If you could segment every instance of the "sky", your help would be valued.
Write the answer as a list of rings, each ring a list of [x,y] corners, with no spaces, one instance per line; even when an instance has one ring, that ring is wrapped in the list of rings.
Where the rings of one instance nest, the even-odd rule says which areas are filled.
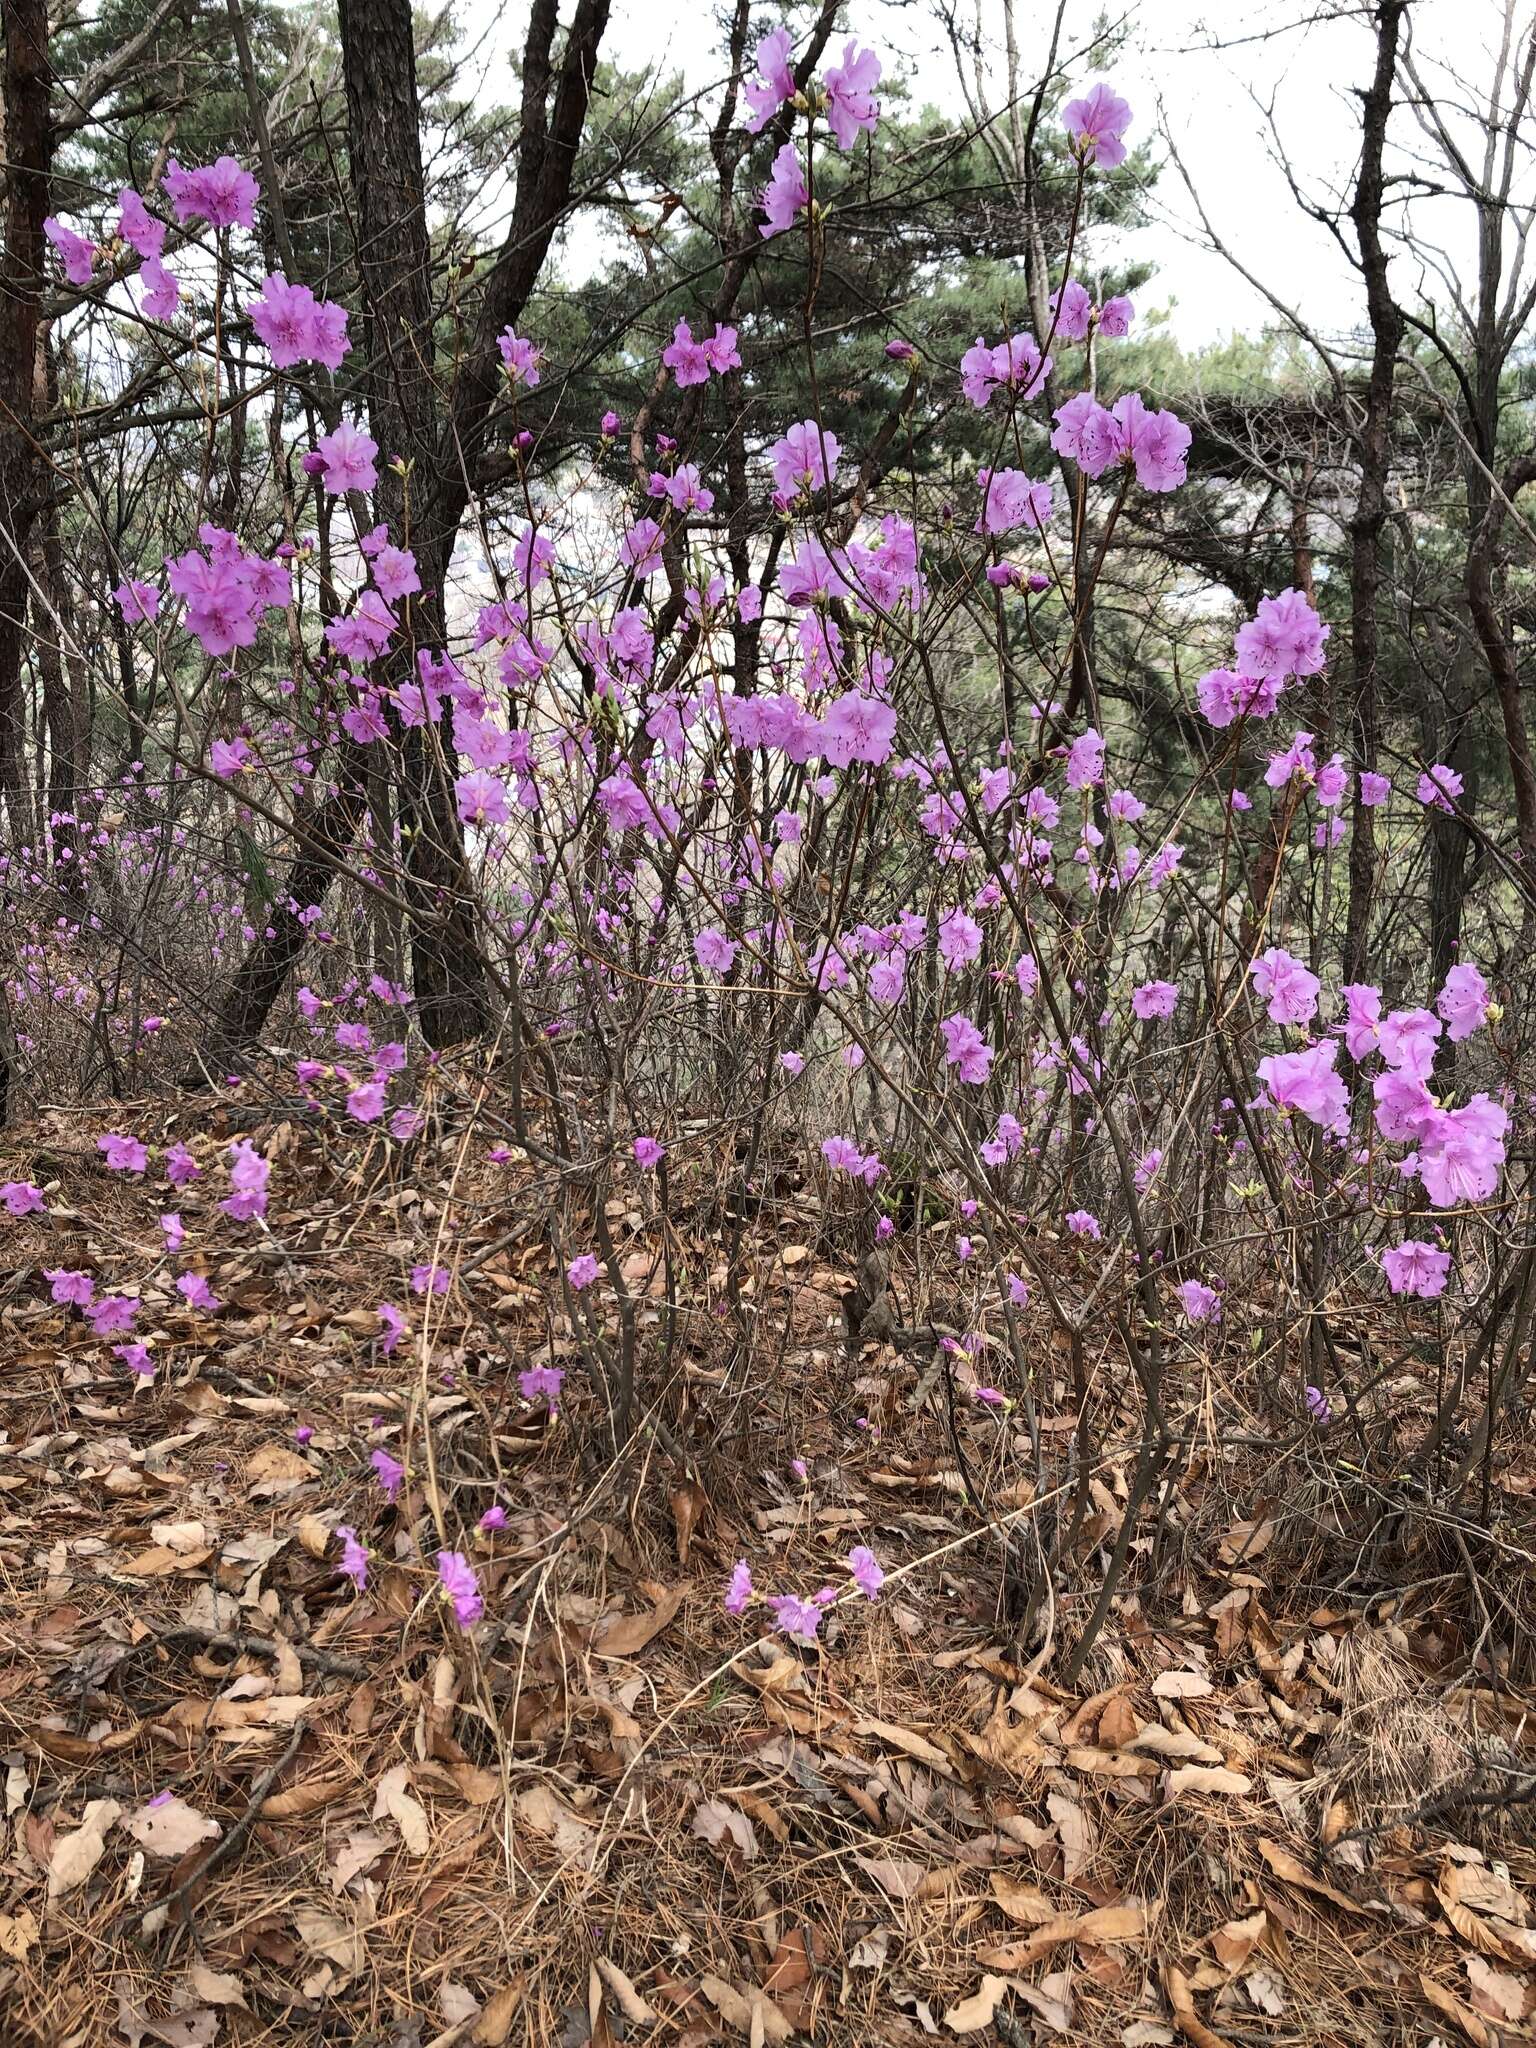
[[[1177,339],[1193,349],[1278,318],[1260,285],[1293,308],[1324,338],[1348,334],[1364,323],[1360,282],[1324,225],[1309,218],[1288,187],[1282,152],[1304,197],[1326,207],[1347,193],[1359,144],[1359,91],[1369,79],[1374,54],[1371,32],[1341,0],[1123,0],[1131,36],[1110,80],[1136,110],[1132,137],[1153,137],[1164,169],[1148,200],[1151,223],[1121,245],[1127,255],[1156,266],[1157,275],[1139,298],[1142,314],[1163,310]],[[627,66],[676,66],[696,91],[715,86],[722,69],[713,0],[614,0],[605,50]],[[844,16],[851,31],[915,81],[942,113],[963,119],[964,104],[933,0],[850,0]],[[1434,65],[1453,58],[1479,84],[1490,77],[1506,0],[1417,0],[1412,14],[1418,46]],[[519,0],[458,0],[456,16],[492,90],[504,95],[504,61],[524,33],[528,10]],[[1052,0],[1015,0],[1027,76],[1031,38],[1043,55]],[[1001,0],[957,0],[969,20],[973,3],[1001,69]],[[1173,155],[1181,161],[1213,231],[1253,276],[1246,280],[1212,247]],[[1464,261],[1468,244],[1447,201],[1440,204],[1437,238]],[[1105,0],[1073,0],[1067,34],[1081,42]],[[567,265],[591,264],[599,247],[578,237],[565,253]],[[777,10],[764,6],[755,22],[770,26]],[[1072,67],[1073,85],[1091,83],[1089,72]],[[1532,0],[1511,0],[1522,23]]]

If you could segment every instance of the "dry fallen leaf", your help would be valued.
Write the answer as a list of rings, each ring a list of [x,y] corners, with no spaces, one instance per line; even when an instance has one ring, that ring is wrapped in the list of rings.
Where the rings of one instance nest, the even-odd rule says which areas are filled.
[[[48,1865],[47,1895],[51,1901],[70,1892],[86,1881],[104,1853],[106,1834],[122,1814],[119,1802],[101,1798],[86,1805],[80,1828],[55,1839]]]
[[[263,1820],[272,1820],[300,1818],[319,1810],[339,1798],[353,1793],[357,1788],[356,1780],[350,1776],[316,1776],[299,1782],[269,1797],[263,1807]]]
[[[20,1907],[14,1915],[0,1913],[0,1955],[20,1963],[38,1939],[38,1924],[33,1914],[26,1907]]]
[[[1072,1916],[1055,1916],[1039,1926],[1026,1940],[985,1951],[980,1959],[993,1967],[1012,1971],[1027,1967],[1058,1946],[1071,1941],[1089,1947],[1143,1939],[1147,1931],[1150,1910],[1141,1903],[1133,1901]]]
[[[1479,2048],[1491,2048],[1493,2038],[1484,2022],[1472,2008],[1426,1974],[1420,1971],[1418,1981],[1423,1994],[1436,2009],[1456,2026]]]
[[[983,1976],[980,1986],[970,1997],[949,2008],[943,2015],[943,2024],[958,2036],[976,2033],[991,2025],[998,2008],[1010,1988],[1008,1980],[1004,1977],[988,1974]]]
[[[1127,1746],[1133,1750],[1180,1761],[1219,1764],[1223,1762],[1222,1751],[1203,1741],[1186,1729],[1170,1729],[1157,1724],[1147,1724],[1135,1735]]]
[[[1210,1938],[1212,1950],[1219,1962],[1230,1971],[1236,1971],[1246,1963],[1253,1950],[1263,1938],[1268,1926],[1266,1910],[1261,1908],[1241,1919],[1228,1922],[1214,1931]]]
[[[440,1984],[438,1994],[439,2007],[444,2021],[449,2028],[461,2028],[477,2017],[481,2009],[480,2001],[462,1984],[448,1978]]]
[[[431,1835],[425,1810],[409,1791],[410,1767],[405,1763],[390,1768],[379,1782],[372,1816],[375,1820],[386,1817],[394,1819],[407,1849],[412,1856],[424,1856],[430,1852]]]
[[[1001,1873],[993,1872],[990,1881],[994,1898],[1005,1914],[1017,1924],[1028,1927],[1041,1927],[1056,1921],[1059,1916],[1057,1907],[1035,1887],[1014,1881]]]
[[[603,1983],[616,1999],[625,2015],[634,2025],[647,2026],[656,2024],[658,2015],[641,1996],[630,1978],[615,1964],[603,1957],[598,1957],[596,1966]]]
[[[750,1863],[758,1856],[758,1844],[755,1830],[746,1815],[718,1799],[710,1799],[701,1803],[694,1814],[690,1831],[694,1836],[712,1844],[719,1844],[727,1837],[739,1848],[744,1859]]]
[[[903,1726],[867,1717],[855,1723],[852,1732],[856,1734],[872,1734],[883,1742],[950,1775],[953,1768],[947,1754],[924,1735]]]
[[[294,1923],[305,1947],[323,1958],[347,1976],[355,1975],[363,1968],[364,1946],[361,1929],[355,1921],[345,1921],[333,1914],[309,1908],[298,1908],[294,1914]]]
[[[1325,1898],[1354,1914],[1363,1914],[1373,1909],[1315,1876],[1290,1852],[1270,1839],[1260,1839],[1257,1845],[1260,1853],[1277,1876]]]
[[[1093,1857],[1098,1842],[1097,1829],[1080,1805],[1063,1794],[1052,1792],[1047,1797],[1047,1809],[1056,1825],[1063,1849],[1063,1875],[1070,1884]]]
[[[726,2022],[753,2041],[780,2043],[790,2040],[793,2030],[776,2005],[759,1991],[752,1990],[745,1994],[714,1974],[704,1974],[700,1980],[700,1988]]]
[[[369,1868],[392,1845],[384,1837],[369,1830],[354,1830],[349,1833],[334,1853],[329,1872],[332,1892],[341,1894],[353,1878]]]
[[[909,1859],[869,1858],[856,1852],[853,1860],[892,1898],[906,1900],[915,1897],[928,1873],[925,1867]]]
[[[1068,2033],[1072,2019],[1071,1979],[1065,1970],[1048,1974],[1037,1986],[1021,1981],[1015,1987],[1019,1994],[1056,2033]]]
[[[1203,1672],[1188,1670],[1170,1670],[1161,1673],[1153,1680],[1152,1689],[1154,1696],[1163,1699],[1197,1699],[1209,1696],[1214,1689],[1210,1678]]]
[[[204,1815],[176,1796],[150,1802],[127,1816],[122,1824],[151,1856],[179,1858],[210,1838],[217,1838],[223,1832],[218,1822]]]
[[[242,1984],[238,1974],[230,1972],[219,1972],[202,1963],[193,1963],[188,1970],[188,1984],[196,1996],[209,2006],[230,2005],[247,2009]]]
[[[600,1630],[592,1645],[593,1654],[603,1659],[624,1659],[636,1656],[672,1621],[681,1606],[685,1588],[672,1588],[650,1611],[612,1617]]]
[[[1175,1965],[1164,1965],[1161,1976],[1177,2030],[1196,2048],[1231,2048],[1225,2038],[1205,2025],[1196,2011],[1189,1981]]]
[[[596,1853],[596,1839],[570,1807],[546,1784],[537,1783],[516,1795],[516,1806],[520,1818],[536,1831],[552,1840],[560,1854],[586,1868]]]
[[[1507,1972],[1497,1970],[1478,1954],[1464,1956],[1463,1962],[1472,1990],[1472,2002],[1477,2011],[1494,2020],[1519,2023],[1526,2017],[1531,1994],[1525,1981]]]
[[[1244,1774],[1222,1766],[1191,1764],[1171,1770],[1168,1780],[1169,1797],[1175,1797],[1184,1792],[1199,1792],[1237,1796],[1247,1795],[1252,1789],[1252,1780]]]
[[[524,1990],[523,1980],[520,1976],[501,1988],[483,2007],[470,2037],[476,2048],[502,2048],[510,2033],[513,2020],[521,2004]]]

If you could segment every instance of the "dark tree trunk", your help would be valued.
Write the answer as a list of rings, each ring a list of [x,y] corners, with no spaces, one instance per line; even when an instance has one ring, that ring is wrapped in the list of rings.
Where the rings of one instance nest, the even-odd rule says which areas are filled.
[[[4,0],[4,223],[0,262],[0,796],[18,845],[33,840],[35,830],[25,768],[24,650],[29,594],[29,532],[37,511],[37,471],[33,454],[34,383],[42,297],[52,139],[47,0]],[[0,1123],[12,1101],[17,1048],[4,995],[0,991]],[[7,978],[0,958],[0,982]]]
[[[367,381],[371,430],[381,450],[376,507],[400,545],[426,542],[431,567],[381,679],[394,688],[413,679],[416,650],[445,641],[443,582],[453,538],[438,510],[438,414],[434,384],[433,315],[411,0],[342,0],[339,11],[368,364]],[[488,1025],[487,985],[447,758],[426,727],[406,730],[401,753],[399,797],[417,1014],[428,1043],[442,1048],[479,1035]],[[410,468],[406,479],[394,465],[398,457]]]
[[[273,935],[249,949],[219,1009],[206,1057],[214,1067],[255,1041],[305,943],[308,929],[299,913],[322,902],[339,869],[346,863],[366,805],[360,748],[348,748],[339,762],[336,791],[306,810],[301,828],[301,851],[289,876],[285,898],[271,906],[267,921]]]
[[[29,592],[28,562],[30,529],[36,514],[38,477],[33,451],[34,387],[46,248],[43,224],[47,214],[52,143],[49,102],[48,18],[46,0],[4,0],[5,211],[3,248],[0,252],[0,557],[0,792],[19,843],[32,839],[34,828],[24,762],[24,651]]]
[[[1396,359],[1405,323],[1390,291],[1380,224],[1383,200],[1383,155],[1402,20],[1408,0],[1383,0],[1376,13],[1377,43],[1375,74],[1363,102],[1362,153],[1351,207],[1373,341],[1364,417],[1357,439],[1361,484],[1351,525],[1351,657],[1353,688],[1353,747],[1357,770],[1376,771],[1380,736],[1379,676],[1379,618],[1382,537],[1387,519],[1391,416]],[[1349,885],[1344,967],[1345,981],[1361,981],[1366,971],[1376,864],[1374,810],[1361,802],[1357,778],[1349,856]]]
[[[381,468],[380,511],[415,551],[422,589],[399,659],[443,642],[443,592],[487,422],[502,388],[496,335],[523,311],[566,207],[609,0],[579,0],[557,66],[552,55],[558,22],[554,0],[534,0],[523,56],[523,118],[512,226],[487,282],[472,347],[458,371],[445,420],[436,400],[414,52],[408,0],[344,0],[340,8],[351,159],[368,322],[370,420],[384,466],[397,454],[415,463],[408,482]],[[413,974],[424,1032],[433,1044],[450,1044],[481,1029],[487,1011],[486,978],[465,883],[462,841],[446,767],[432,736],[417,728],[407,732],[399,807],[412,895]],[[343,763],[338,794],[304,809],[295,825],[304,852],[286,893],[301,905],[319,901],[348,856],[367,803],[356,772]],[[304,939],[291,914],[274,916],[275,937],[252,947],[222,1008],[228,1049],[257,1036]]]

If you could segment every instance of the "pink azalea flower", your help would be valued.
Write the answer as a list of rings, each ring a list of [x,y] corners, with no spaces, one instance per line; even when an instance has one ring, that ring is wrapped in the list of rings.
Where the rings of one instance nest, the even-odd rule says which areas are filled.
[[[1444,1208],[1463,1202],[1484,1202],[1494,1194],[1506,1155],[1507,1112],[1481,1092],[1456,1111],[1435,1110],[1422,1125],[1416,1164],[1418,1176],[1435,1207]]]
[[[196,1272],[186,1272],[179,1276],[176,1283],[177,1289],[189,1306],[207,1314],[214,1314],[221,1305],[219,1298],[214,1294],[205,1276]]]
[[[712,926],[699,931],[694,943],[694,953],[700,967],[709,972],[723,974],[728,973],[734,964],[737,951],[736,944]]]
[[[119,216],[117,234],[130,245],[141,258],[153,258],[161,255],[167,230],[165,224],[149,214],[142,197],[134,188],[125,186],[119,192]]]
[[[723,1600],[725,1612],[737,1616],[742,1614],[753,1597],[754,1590],[750,1569],[745,1559],[740,1559],[734,1565]]]
[[[1447,1025],[1451,1041],[1459,1043],[1476,1033],[1484,1023],[1490,1007],[1488,986],[1476,967],[1468,962],[1452,966],[1436,999],[1436,1009]]]
[[[759,205],[766,217],[760,231],[765,239],[786,231],[793,225],[796,214],[809,204],[809,189],[795,145],[786,141],[775,157],[769,182],[760,196]]]
[[[885,1581],[885,1574],[872,1551],[867,1546],[860,1545],[854,1547],[848,1555],[847,1562],[854,1582],[870,1601],[875,1601]]]
[[[1338,1050],[1337,1040],[1329,1040],[1298,1052],[1271,1056],[1259,1062],[1257,1071],[1276,1107],[1298,1111],[1311,1121],[1341,1136],[1347,1133],[1349,1125],[1349,1096],[1342,1079],[1333,1072]]]
[[[168,1181],[174,1186],[181,1186],[192,1180],[201,1176],[202,1170],[197,1164],[192,1154],[184,1144],[179,1141],[168,1148],[165,1158],[165,1170]]]
[[[804,491],[825,488],[835,472],[842,448],[836,435],[819,427],[815,420],[807,420],[790,427],[768,452],[778,490],[791,500]]]
[[[1172,1016],[1177,1005],[1178,991],[1175,985],[1162,980],[1152,980],[1136,988],[1132,995],[1132,1008],[1135,1015],[1143,1021],[1155,1018],[1164,1018]]]
[[[161,323],[169,322],[174,316],[180,303],[180,284],[175,274],[169,271],[159,257],[151,257],[142,264],[140,277],[145,289],[142,301],[142,312],[147,319]]]
[[[396,1305],[388,1302],[377,1303],[375,1312],[379,1319],[383,1333],[379,1340],[380,1349],[384,1356],[392,1355],[407,1330],[406,1319]]]
[[[372,1124],[382,1115],[385,1104],[387,1083],[381,1079],[374,1079],[350,1089],[346,1099],[347,1113],[361,1124]]]
[[[1181,1283],[1177,1289],[1184,1315],[1189,1322],[1196,1324],[1219,1321],[1221,1314],[1221,1299],[1217,1292],[1194,1278]]]
[[[162,184],[172,203],[178,224],[185,224],[204,217],[216,228],[240,227],[249,230],[255,229],[254,209],[260,190],[258,182],[229,155],[221,155],[213,165],[187,171],[172,157],[163,175]]]
[[[1170,411],[1148,411],[1138,393],[1127,393],[1112,408],[1119,443],[1118,454],[1133,465],[1137,482],[1145,490],[1155,493],[1168,493],[1183,484],[1186,478],[1186,458],[1192,437],[1190,429]]]
[[[577,1255],[567,1266],[567,1279],[573,1290],[582,1291],[598,1279],[600,1271],[599,1261],[593,1253]]]
[[[412,1291],[419,1295],[431,1294],[439,1296],[448,1293],[452,1276],[449,1269],[435,1264],[423,1262],[411,1268],[410,1281]]]
[[[354,1529],[342,1524],[334,1531],[343,1542],[343,1552],[336,1574],[350,1578],[360,1594],[367,1586],[369,1555],[367,1549],[359,1540]]]
[[[1393,1294],[1433,1299],[1441,1294],[1447,1282],[1451,1261],[1449,1253],[1423,1241],[1407,1239],[1396,1247],[1381,1251],[1380,1260]]]
[[[95,246],[74,232],[54,216],[48,216],[44,222],[44,231],[48,240],[58,252],[67,282],[78,288],[88,287],[91,283]]]
[[[754,59],[759,78],[744,82],[744,94],[752,111],[745,123],[748,133],[759,134],[779,106],[794,96],[796,89],[789,63],[792,39],[788,28],[778,26],[759,40]]]
[[[47,1213],[47,1204],[41,1190],[31,1182],[11,1181],[0,1185],[0,1199],[11,1217],[18,1218],[33,1213]]]
[[[139,1304],[131,1298],[119,1295],[109,1295],[96,1300],[87,1311],[96,1336],[122,1335],[132,1330],[137,1316]]]
[[[941,1021],[940,1029],[946,1045],[945,1064],[956,1067],[960,1082],[971,1085],[979,1085],[988,1079],[993,1053],[972,1019],[962,1014],[957,1013]]]
[[[1085,96],[1068,102],[1063,111],[1064,125],[1077,153],[1086,164],[1095,164],[1106,170],[1115,168],[1125,160],[1126,152],[1122,138],[1132,119],[1132,109],[1105,82],[1093,85]]]
[[[371,1453],[370,1462],[378,1483],[388,1499],[394,1502],[400,1491],[404,1477],[404,1466],[383,1448],[377,1448]]]
[[[153,621],[159,612],[160,592],[155,586],[147,582],[130,578],[115,588],[113,594],[125,623],[130,624]]]
[[[156,1368],[148,1346],[141,1342],[130,1342],[112,1347],[113,1355],[122,1360],[124,1364],[135,1376],[145,1379],[153,1378]]]
[[[484,1615],[484,1601],[473,1566],[460,1552],[444,1550],[437,1553],[437,1566],[441,1588],[452,1604],[456,1621],[461,1629],[468,1629]]]
[[[1093,304],[1089,292],[1077,280],[1069,279],[1050,296],[1049,305],[1056,338],[1065,341],[1078,341],[1086,338],[1093,316]]]
[[[1341,989],[1347,1012],[1343,1035],[1349,1056],[1359,1062],[1378,1044],[1382,996],[1379,988],[1369,984],[1347,984]]]
[[[773,1613],[776,1629],[807,1645],[813,1644],[818,1635],[824,1606],[829,1603],[819,1594],[808,1599],[792,1595],[769,1595],[766,1603]]]
[[[1252,970],[1255,989],[1265,1000],[1269,1019],[1276,1024],[1305,1025],[1316,1015],[1320,983],[1304,964],[1282,948],[1272,947],[1254,961]]]
[[[367,433],[349,421],[343,420],[333,432],[321,437],[316,444],[316,452],[321,458],[321,476],[324,487],[331,495],[341,496],[350,491],[372,492],[378,482],[375,461],[379,451],[377,444]]]
[[[845,151],[852,149],[860,131],[873,133],[878,120],[879,106],[873,95],[881,74],[880,62],[872,50],[860,49],[852,39],[845,42],[841,64],[826,69],[824,76],[827,98],[826,117],[838,147]]]
[[[690,325],[686,319],[679,319],[675,326],[673,340],[663,352],[661,361],[672,371],[676,382],[681,389],[706,383],[710,373],[709,357],[703,344],[694,340]]]
[[[563,1386],[564,1368],[550,1366],[538,1366],[523,1370],[519,1375],[519,1391],[523,1399],[530,1401],[545,1400],[552,1412],[557,1408]]]
[[[498,337],[498,347],[511,383],[522,383],[531,389],[540,383],[540,369],[543,359],[542,351],[531,341],[518,337],[509,325]]]
[[[104,1135],[97,1140],[97,1148],[103,1155],[107,1169],[137,1175],[145,1171],[148,1161],[147,1149],[142,1142],[130,1136],[112,1133]]]
[[[1119,434],[1113,415],[1088,391],[1078,394],[1057,409],[1053,416],[1057,424],[1050,441],[1054,450],[1075,463],[1091,480],[1103,474],[1120,453]]]
[[[1065,1220],[1068,1230],[1073,1234],[1095,1240],[1102,1239],[1102,1227],[1098,1218],[1087,1210],[1076,1210],[1067,1214]]]
[[[983,509],[972,530],[979,534],[998,535],[1026,525],[1039,531],[1050,520],[1053,508],[1053,492],[1049,483],[1037,483],[1021,471],[1010,469],[994,471],[982,467],[977,474],[978,487],[983,491]]]
[[[1462,775],[1445,764],[1435,764],[1419,776],[1416,789],[1417,800],[1423,805],[1450,814],[1454,813],[1454,802],[1463,794],[1464,784]]]
[[[640,1136],[633,1143],[633,1156],[642,1170],[649,1171],[653,1170],[665,1155],[666,1148],[652,1136]]]
[[[1254,619],[1239,629],[1235,643],[1238,669],[1243,676],[1284,678],[1317,674],[1324,666],[1324,645],[1332,628],[1322,623],[1313,607],[1301,593],[1289,587],[1273,598],[1260,600]]]
[[[44,1278],[50,1282],[51,1297],[55,1304],[73,1306],[88,1311],[94,1298],[94,1282],[92,1276],[83,1270],[62,1269],[44,1269]]]
[[[237,1221],[248,1221],[265,1216],[268,1200],[267,1188],[270,1172],[269,1162],[246,1140],[236,1140],[230,1146],[230,1194],[219,1205],[221,1211]]]

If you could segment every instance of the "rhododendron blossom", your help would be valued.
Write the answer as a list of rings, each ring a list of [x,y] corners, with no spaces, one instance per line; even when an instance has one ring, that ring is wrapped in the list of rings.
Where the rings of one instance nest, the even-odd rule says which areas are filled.
[[[1382,1252],[1381,1261],[1393,1294],[1433,1299],[1443,1292],[1451,1269],[1450,1254],[1428,1243],[1410,1238]]]

